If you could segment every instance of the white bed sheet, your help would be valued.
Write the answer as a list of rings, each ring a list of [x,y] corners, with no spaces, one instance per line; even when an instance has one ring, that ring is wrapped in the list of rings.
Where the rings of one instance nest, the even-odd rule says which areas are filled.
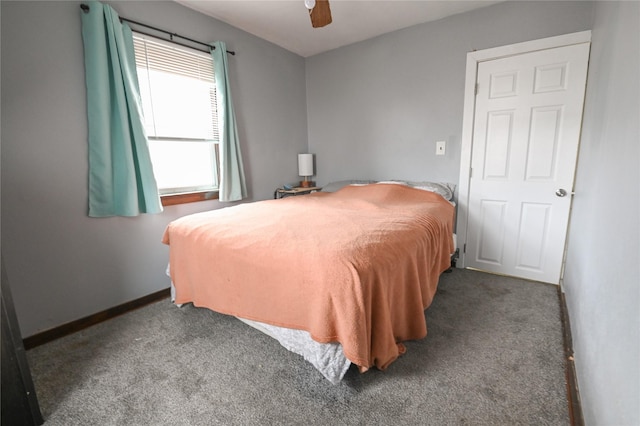
[[[348,370],[351,363],[344,355],[341,344],[337,343],[321,343],[314,341],[306,331],[275,326],[241,318],[238,319],[264,333],[277,340],[284,348],[301,356],[310,363],[328,380],[333,384],[338,384]]]

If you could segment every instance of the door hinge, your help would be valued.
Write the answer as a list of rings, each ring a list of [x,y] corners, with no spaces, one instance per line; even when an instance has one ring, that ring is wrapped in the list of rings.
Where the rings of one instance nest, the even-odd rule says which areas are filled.
[[[477,97],[479,90],[479,85],[480,84],[476,83],[475,88],[475,94]]]
[[[466,253],[466,245],[468,244],[464,243],[463,246],[463,253],[467,254]]]

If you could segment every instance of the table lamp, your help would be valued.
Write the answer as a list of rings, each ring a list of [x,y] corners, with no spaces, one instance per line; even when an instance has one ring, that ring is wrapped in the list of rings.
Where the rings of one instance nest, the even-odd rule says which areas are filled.
[[[298,154],[298,165],[299,175],[305,179],[300,182],[300,186],[306,188],[314,186],[314,182],[310,181],[310,179],[313,175],[313,154]]]

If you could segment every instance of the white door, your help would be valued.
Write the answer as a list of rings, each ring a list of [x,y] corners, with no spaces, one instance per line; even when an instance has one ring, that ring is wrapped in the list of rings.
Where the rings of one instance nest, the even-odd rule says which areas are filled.
[[[469,193],[466,255],[466,266],[491,272],[558,284],[562,267],[580,134],[589,52],[589,43],[574,45],[538,51],[478,63]]]

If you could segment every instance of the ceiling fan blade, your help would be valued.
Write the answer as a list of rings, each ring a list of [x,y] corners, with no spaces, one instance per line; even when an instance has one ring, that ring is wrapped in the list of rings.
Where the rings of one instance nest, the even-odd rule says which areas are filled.
[[[314,8],[309,11],[313,29],[314,28],[323,27],[331,23],[332,19],[331,12],[328,0],[317,0]]]

